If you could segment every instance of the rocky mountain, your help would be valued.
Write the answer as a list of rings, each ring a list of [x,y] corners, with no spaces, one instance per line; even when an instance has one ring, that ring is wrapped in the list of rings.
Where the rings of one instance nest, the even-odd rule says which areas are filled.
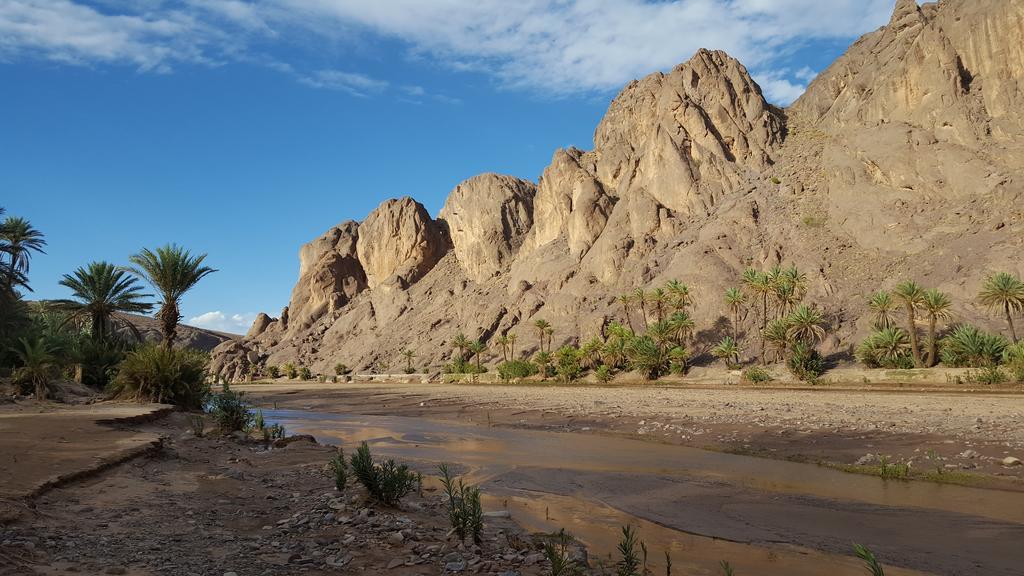
[[[175,342],[175,347],[190,348],[208,352],[213,350],[222,343],[240,339],[239,335],[205,329],[187,325],[179,324],[177,330],[177,338]],[[152,317],[132,314],[123,314],[122,316],[132,323],[146,341],[156,343],[162,340],[159,322]]]
[[[986,273],[996,270],[1024,273],[1021,249],[1024,244],[1024,0],[949,0],[920,6],[913,0],[899,0],[890,23],[858,40],[786,110],[769,105],[743,65],[723,52],[703,50],[668,73],[655,73],[627,85],[613,101],[595,133],[593,150],[559,149],[537,183],[491,173],[473,177],[456,187],[436,220],[411,198],[386,201],[361,223],[345,222],[300,249],[300,276],[289,304],[277,320],[261,314],[245,339],[222,344],[214,352],[214,369],[227,378],[241,379],[288,360],[326,374],[337,361],[358,369],[400,363],[400,350],[413,349],[419,365],[436,367],[450,357],[450,339],[459,332],[488,341],[501,334],[516,333],[521,354],[537,349],[533,320],[543,317],[555,327],[555,345],[581,342],[601,333],[611,319],[626,320],[616,296],[677,279],[691,286],[700,344],[714,342],[729,326],[722,294],[748,266],[798,265],[810,278],[807,299],[826,311],[832,328],[822,351],[843,356],[868,329],[865,296],[909,277],[951,293],[956,317],[985,320],[973,297]]]

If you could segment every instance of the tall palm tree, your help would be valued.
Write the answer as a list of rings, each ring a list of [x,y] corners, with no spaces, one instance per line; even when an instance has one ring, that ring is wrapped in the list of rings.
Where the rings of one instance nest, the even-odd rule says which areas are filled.
[[[656,288],[648,294],[648,300],[652,305],[655,311],[655,317],[660,324],[664,319],[664,310],[668,300],[668,294],[663,288]]]
[[[452,345],[459,350],[458,360],[461,362],[465,361],[466,351],[470,344],[470,340],[466,337],[464,333],[460,332],[453,338]]]
[[[160,309],[157,314],[163,336],[163,346],[170,351],[176,338],[176,328],[181,318],[179,306],[180,299],[203,278],[217,270],[203,265],[206,254],[194,256],[187,250],[174,244],[170,244],[158,248],[154,251],[146,248],[128,259],[132,265],[129,270],[149,282],[160,295]]]
[[[784,319],[775,319],[770,322],[762,332],[762,340],[765,342],[766,346],[770,346],[774,354],[775,361],[779,361],[785,358],[791,344],[791,339],[789,335],[789,323]]]
[[[119,313],[145,313],[150,311],[154,305],[142,300],[152,295],[142,293],[142,288],[135,277],[107,262],[93,262],[84,267],[80,267],[71,274],[65,274],[59,284],[71,289],[74,300],[65,299],[55,302],[56,307],[69,313],[69,319],[89,319],[92,338],[99,340],[105,339],[111,330],[111,320]],[[126,322],[128,326],[133,326],[130,322]]]
[[[540,346],[539,351],[542,352],[544,351],[544,343],[546,331],[550,328],[550,323],[543,319],[539,319],[534,322],[535,329],[536,327],[538,331],[539,345]]]
[[[628,294],[622,294],[617,299],[622,306],[626,319],[627,323],[632,331],[633,326],[631,318],[629,307],[633,300],[632,296]]]
[[[413,369],[412,366],[412,360],[415,356],[415,353],[409,349],[404,349],[401,354],[405,358],[407,365],[407,372],[411,374]]]
[[[787,334],[790,339],[812,345],[824,338],[825,333],[824,324],[824,318],[818,310],[806,305],[799,305],[786,319],[788,326]]]
[[[497,342],[500,346],[503,359],[503,362],[508,362],[509,359],[508,354],[508,350],[510,341],[508,335],[502,335],[497,338]]]
[[[923,366],[922,358],[916,326],[916,311],[920,308],[923,303],[924,295],[925,290],[913,280],[909,280],[898,284],[894,292],[895,296],[902,301],[905,307],[907,315],[907,330],[910,338],[911,346],[911,350],[915,366],[919,368]]]
[[[549,327],[545,328],[544,333],[547,338],[548,348],[547,346],[547,350],[550,354],[551,350],[554,331],[553,327]]]
[[[878,330],[882,330],[893,327],[895,323],[893,314],[897,307],[897,305],[889,292],[884,290],[876,292],[869,298],[868,305],[873,315],[873,326]]]
[[[58,368],[57,359],[52,353],[44,338],[40,338],[31,341],[24,338],[20,339],[21,347],[14,350],[15,354],[19,360],[20,366],[15,372],[15,378],[33,383],[35,395],[37,401],[45,400],[47,393],[47,388],[50,381],[54,376]]]
[[[734,340],[738,341],[738,336],[740,325],[740,315],[746,302],[746,296],[740,288],[731,287],[725,290],[725,302],[731,311],[733,316],[733,336]]]
[[[761,315],[761,358],[762,364],[766,363],[766,343],[763,336],[768,320],[767,316],[768,298],[773,289],[773,281],[769,274],[758,271],[752,268],[749,268],[744,271],[743,280],[747,289],[752,295],[760,300],[762,304]]]
[[[796,284],[786,276],[781,276],[773,285],[773,296],[776,302],[776,317],[783,318],[793,311],[797,304],[802,300],[802,296]]]
[[[487,350],[487,346],[482,342],[477,340],[470,343],[468,349],[471,354],[475,356],[477,371],[480,372],[481,370],[481,354]]]
[[[950,315],[951,301],[947,295],[936,289],[929,289],[924,292],[921,307],[928,315],[929,322],[928,333],[928,349],[925,363],[927,367],[932,367],[938,364],[938,348],[937,327],[938,321],[948,319]]]
[[[515,344],[517,340],[517,336],[514,334],[508,334],[508,340],[510,351],[509,355],[511,359],[515,359]]]
[[[8,216],[0,225],[0,252],[7,254],[8,264],[4,280],[4,288],[11,290],[15,285],[20,284],[31,290],[24,281],[29,271],[32,251],[45,254],[43,248],[46,244],[43,234],[34,228],[28,220],[20,217]]]
[[[1013,321],[1013,315],[1024,311],[1024,283],[1017,277],[1005,272],[1001,272],[992,275],[987,278],[979,295],[979,301],[991,309],[1002,309],[1009,327],[1012,339],[1015,344],[1018,340]]]
[[[636,288],[633,295],[634,300],[640,308],[641,318],[643,322],[643,327],[646,328],[647,324],[646,306],[645,305],[647,298],[646,292],[641,288]]]

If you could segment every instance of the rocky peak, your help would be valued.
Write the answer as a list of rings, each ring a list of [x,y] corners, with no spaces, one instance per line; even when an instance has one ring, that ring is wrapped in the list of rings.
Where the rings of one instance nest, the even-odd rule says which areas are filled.
[[[422,205],[409,197],[385,201],[368,215],[359,227],[359,236],[356,246],[357,257],[365,270],[368,288],[375,288],[390,280],[396,280],[403,285],[411,284],[432,268],[449,248],[449,241],[443,229],[432,219]]]
[[[473,177],[459,184],[449,195],[439,217],[446,222],[456,256],[463,270],[474,280],[483,281],[502,271],[514,257],[534,222],[534,199],[537,187],[531,182],[508,176],[488,173]]]

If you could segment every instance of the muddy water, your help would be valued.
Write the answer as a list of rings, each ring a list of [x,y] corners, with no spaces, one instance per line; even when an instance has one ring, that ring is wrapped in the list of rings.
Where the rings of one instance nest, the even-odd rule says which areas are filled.
[[[597,435],[514,430],[401,417],[346,415],[285,410],[263,412],[269,421],[282,423],[290,433],[309,433],[326,442],[351,446],[366,439],[377,453],[416,462],[449,462],[461,464],[472,481],[482,483],[490,507],[508,506],[514,518],[530,530],[568,529],[596,552],[613,551],[620,525],[635,524],[655,556],[651,564],[661,564],[664,550],[671,551],[676,574],[720,574],[719,562],[725,558],[742,574],[775,575],[862,574],[863,568],[849,556],[852,541],[868,545],[892,567],[886,574],[958,574],[1019,575],[1024,573],[1024,493],[994,491],[925,483],[886,482],[876,478],[848,474],[811,465],[762,459]]]

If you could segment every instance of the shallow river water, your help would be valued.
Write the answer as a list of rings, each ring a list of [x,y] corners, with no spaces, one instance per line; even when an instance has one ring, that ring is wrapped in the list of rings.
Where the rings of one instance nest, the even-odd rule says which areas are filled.
[[[368,440],[375,454],[415,463],[426,473],[438,462],[456,463],[460,472],[483,487],[486,509],[508,509],[516,521],[531,531],[556,531],[563,527],[589,546],[592,558],[608,560],[624,524],[637,526],[651,553],[652,566],[663,565],[664,551],[670,551],[675,574],[721,574],[720,560],[729,560],[738,575],[860,575],[865,569],[850,555],[853,541],[870,547],[887,567],[887,574],[1024,575],[1024,493],[970,488],[921,482],[886,481],[873,477],[849,474],[813,465],[734,455],[630,439],[584,434],[496,428],[419,418],[322,413],[298,410],[264,410],[267,421],[283,424],[290,434],[310,433],[322,442],[351,447]]]

